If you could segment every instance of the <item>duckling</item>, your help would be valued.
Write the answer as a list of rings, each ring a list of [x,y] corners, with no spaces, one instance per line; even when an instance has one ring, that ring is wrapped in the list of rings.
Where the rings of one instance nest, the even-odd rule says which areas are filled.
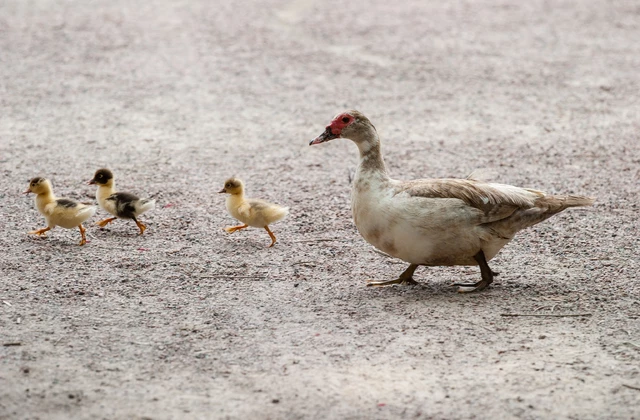
[[[269,225],[279,221],[287,216],[289,209],[281,206],[257,199],[244,198],[244,184],[240,179],[234,178],[230,178],[225,181],[224,188],[218,192],[230,194],[226,200],[226,207],[228,211],[232,216],[244,224],[241,225],[223,228],[230,234],[250,226],[255,227],[264,228],[268,233],[272,241],[269,247],[272,247],[276,243],[277,239],[269,227]]]
[[[46,228],[28,232],[30,234],[41,236],[46,236],[46,232],[57,226],[69,229],[78,227],[81,234],[80,246],[86,244],[85,228],[81,224],[95,214],[96,210],[95,206],[88,206],[71,199],[65,198],[57,198],[54,196],[51,184],[49,180],[41,177],[34,177],[29,182],[29,186],[23,194],[36,193],[35,203],[38,210],[45,218],[47,224]]]
[[[127,219],[132,219],[138,227],[142,236],[147,227],[137,219],[139,215],[155,207],[155,200],[151,199],[141,199],[136,195],[126,192],[116,192],[113,173],[109,169],[103,168],[97,170],[93,178],[87,183],[91,185],[97,184],[96,198],[101,208],[114,216],[95,223],[102,228],[118,218]]]
[[[423,179],[404,181],[392,179],[387,171],[381,151],[381,141],[375,128],[368,118],[354,109],[337,115],[320,135],[309,143],[314,145],[340,138],[351,139],[359,149],[360,163],[356,171],[352,192],[352,211],[355,224],[363,238],[382,252],[411,264],[396,280],[372,282],[368,286],[384,286],[394,284],[416,284],[413,275],[418,266],[480,266],[481,280],[475,283],[456,283],[460,292],[481,291],[490,285],[497,274],[490,269],[488,262],[521,230],[539,223],[571,207],[591,206],[595,201],[592,197],[568,195],[552,195],[537,190],[470,179]]]

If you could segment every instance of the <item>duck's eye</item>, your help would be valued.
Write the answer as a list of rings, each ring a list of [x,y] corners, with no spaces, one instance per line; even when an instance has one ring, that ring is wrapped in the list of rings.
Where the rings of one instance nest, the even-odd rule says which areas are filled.
[[[344,122],[345,124],[349,122],[351,120],[347,117],[343,117],[342,120],[343,124]]]

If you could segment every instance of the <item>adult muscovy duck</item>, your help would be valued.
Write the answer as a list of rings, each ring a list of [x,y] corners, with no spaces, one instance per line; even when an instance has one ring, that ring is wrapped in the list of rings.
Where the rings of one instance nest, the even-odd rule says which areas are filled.
[[[418,266],[479,265],[482,279],[475,283],[456,283],[460,292],[481,291],[491,284],[496,273],[489,268],[488,262],[521,230],[534,225],[570,207],[591,206],[595,200],[589,197],[568,195],[549,195],[541,191],[472,179],[425,179],[405,181],[393,180],[388,174],[381,152],[381,143],[377,131],[367,117],[354,109],[337,115],[322,134],[310,142],[311,146],[339,138],[348,138],[356,144],[360,153],[360,163],[356,171],[352,192],[352,211],[356,227],[365,240],[381,251],[411,264],[396,280],[371,282],[367,286],[384,286],[394,284],[416,284],[413,275]]]

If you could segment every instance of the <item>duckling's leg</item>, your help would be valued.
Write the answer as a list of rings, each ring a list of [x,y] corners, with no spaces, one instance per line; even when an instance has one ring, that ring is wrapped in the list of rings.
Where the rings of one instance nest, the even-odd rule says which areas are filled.
[[[100,221],[96,222],[96,226],[97,225],[102,228],[106,226],[108,224],[117,219],[117,217],[110,217],[112,218],[107,218]]]
[[[411,264],[399,277],[398,279],[388,281],[374,282],[368,282],[366,287],[378,287],[390,285],[394,284],[409,285],[415,285],[420,284],[411,278],[418,266],[417,264]]]
[[[268,226],[263,227],[265,228],[271,238],[272,241],[269,247],[271,247],[275,244],[277,240],[275,236],[271,230],[270,230]]]
[[[467,293],[479,291],[483,290],[487,287],[493,282],[493,278],[500,273],[493,272],[488,265],[483,251],[481,249],[474,257],[480,267],[481,272],[482,280],[476,283],[456,283],[452,285],[459,287],[458,292],[463,293]],[[462,288],[473,288],[468,291]]]
[[[86,244],[86,238],[85,234],[86,230],[81,223],[78,227],[80,231],[81,235],[81,240],[79,244],[81,246]]]
[[[30,234],[34,234],[40,236],[46,236],[46,232],[50,230],[51,228],[49,227],[48,227],[34,231],[31,231],[27,233]]]
[[[225,227],[224,230],[229,233],[234,233],[235,231],[243,229],[248,227],[247,223],[243,225],[241,225],[229,227]]]
[[[142,235],[146,229],[146,226],[135,218],[134,216],[133,219],[136,224],[140,230],[140,235]]]

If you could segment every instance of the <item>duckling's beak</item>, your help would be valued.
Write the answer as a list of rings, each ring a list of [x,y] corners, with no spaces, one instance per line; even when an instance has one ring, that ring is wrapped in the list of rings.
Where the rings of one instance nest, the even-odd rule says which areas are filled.
[[[28,189],[27,187],[27,190],[23,191],[23,194],[28,194],[32,192],[29,187]]]
[[[331,126],[327,126],[325,131],[320,135],[314,139],[309,143],[309,145],[313,145],[318,144],[332,140],[338,138],[340,138],[340,134],[333,134]]]
[[[87,182],[88,185],[92,185],[96,184],[96,183],[95,179],[92,179],[88,181]]]
[[[227,192],[225,188],[224,188],[219,191],[217,192],[220,193],[226,193]]]

